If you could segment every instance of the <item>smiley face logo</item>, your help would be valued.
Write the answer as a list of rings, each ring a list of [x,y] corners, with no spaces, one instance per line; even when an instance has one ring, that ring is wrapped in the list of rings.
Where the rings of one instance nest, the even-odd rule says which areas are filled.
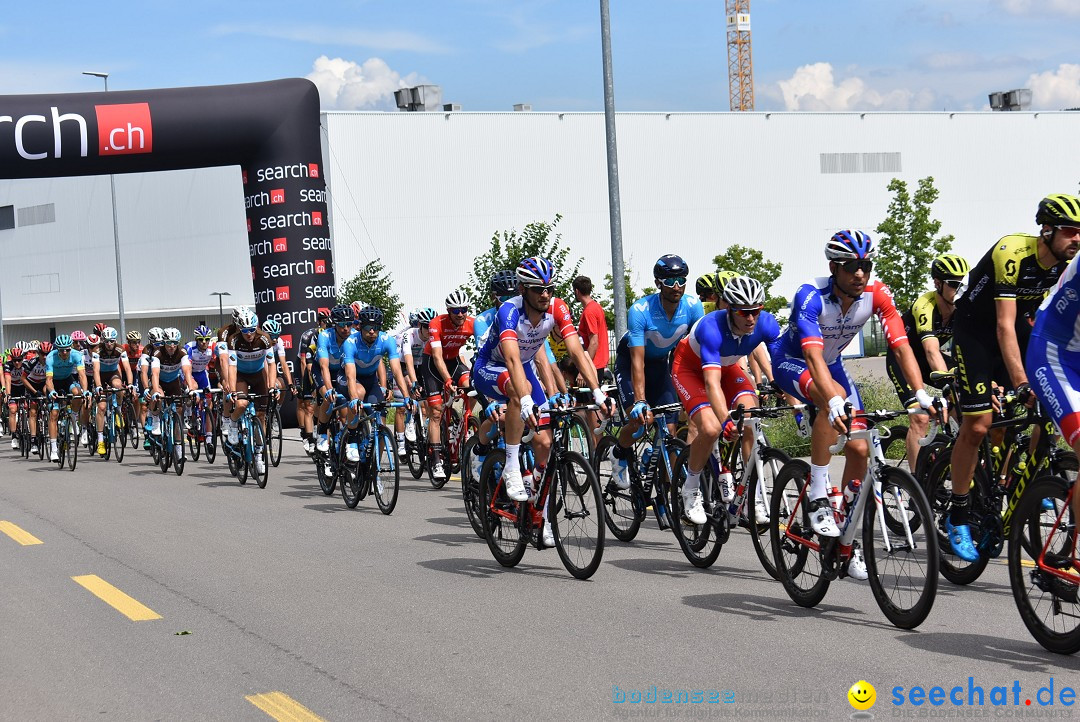
[[[848,698],[849,702],[853,708],[860,711],[864,711],[870,709],[876,701],[876,692],[874,687],[863,679],[852,685],[848,692]]]

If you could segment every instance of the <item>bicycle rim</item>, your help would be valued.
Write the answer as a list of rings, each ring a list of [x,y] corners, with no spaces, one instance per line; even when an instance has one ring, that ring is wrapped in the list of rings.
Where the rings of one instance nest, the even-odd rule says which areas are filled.
[[[173,430],[170,440],[173,446],[173,468],[176,475],[182,476],[186,461],[184,446],[184,440],[185,432],[181,414],[174,412],[171,417],[171,422]]]
[[[764,499],[766,510],[770,509],[773,488],[780,469],[791,460],[785,453],[777,449],[767,447],[761,450],[764,479],[760,479],[756,467],[752,472],[747,491],[746,511],[749,531],[755,552],[765,571],[774,579],[778,578],[768,534],[768,522],[757,523],[755,502],[758,496],[758,486],[762,487],[761,495]]]
[[[602,521],[604,505],[599,485],[595,473],[584,456],[574,451],[566,453],[559,464],[548,499],[548,514],[559,555],[566,569],[577,579],[588,579],[596,572],[602,560],[605,536],[605,525]]]
[[[250,465],[259,488],[265,488],[267,483],[270,465],[268,457],[268,445],[264,436],[263,426],[255,418],[251,424],[251,446],[253,457]],[[261,473],[258,471],[257,460],[261,460],[263,468]]]
[[[701,487],[709,490],[708,498],[705,502],[706,522],[700,525],[693,524],[685,517],[682,488],[685,481],[686,467],[689,451],[687,447],[677,457],[674,482],[670,484],[670,514],[672,529],[685,557],[697,568],[708,568],[717,560],[722,547],[720,532],[720,525],[727,522],[719,516],[726,517],[727,511],[724,504],[714,501],[719,499],[719,488],[711,464],[707,463],[700,477]]]
[[[623,542],[631,542],[639,533],[644,514],[641,502],[637,500],[641,494],[640,485],[635,483],[631,488],[624,490],[619,488],[612,479],[612,462],[608,453],[618,443],[614,437],[606,436],[597,446],[592,458],[593,469],[601,488],[605,523],[615,538]]]
[[[770,511],[769,531],[774,563],[778,576],[790,598],[797,604],[804,607],[814,607],[824,598],[829,586],[829,581],[824,575],[819,552],[813,549],[802,540],[820,543],[820,538],[813,532],[807,508],[807,499],[800,495],[809,483],[810,467],[805,461],[793,460],[782,467],[774,482]]]
[[[273,415],[268,417],[269,433],[268,432],[269,455],[271,463],[275,468],[280,464],[283,440],[282,423],[280,413],[280,407],[275,407]]]
[[[485,539],[493,556],[502,566],[512,567],[519,563],[524,554],[527,542],[526,538],[521,535],[518,526],[518,517],[524,505],[514,502],[507,497],[502,485],[502,473],[505,462],[505,450],[495,449],[487,457],[481,471],[481,488],[482,518]]]
[[[78,434],[76,422],[72,419],[67,423],[67,429],[68,447],[66,457],[66,463],[70,471],[74,471],[76,467],[78,456]]]
[[[388,515],[392,513],[396,505],[399,490],[400,478],[400,469],[396,453],[396,447],[393,437],[386,427],[381,427],[379,433],[378,454],[373,457],[372,465],[374,490],[376,502],[383,514]]]

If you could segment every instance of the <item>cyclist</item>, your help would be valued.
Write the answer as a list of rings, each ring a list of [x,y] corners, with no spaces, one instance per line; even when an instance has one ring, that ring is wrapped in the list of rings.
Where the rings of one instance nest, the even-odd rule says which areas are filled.
[[[352,334],[353,314],[351,307],[340,303],[332,308],[330,314],[331,327],[321,332],[319,336],[316,355],[319,366],[319,374],[315,377],[320,384],[318,390],[323,400],[317,411],[318,431],[317,450],[324,453],[329,450],[328,429],[329,417],[340,388],[342,396],[347,392],[342,366],[344,355],[344,345]]]
[[[953,254],[942,254],[932,261],[931,275],[935,289],[920,295],[902,317],[906,334],[924,380],[929,379],[931,372],[946,372],[952,367],[952,359],[941,349],[953,336],[952,324],[956,298],[970,269],[968,262],[963,257]],[[915,391],[906,381],[894,351],[890,347],[886,356],[886,369],[902,404],[910,408],[916,404]],[[919,452],[918,440],[927,435],[929,421],[924,415],[914,415],[909,418],[909,427],[906,442],[908,463],[913,473]]]
[[[53,350],[52,343],[32,341],[30,350],[25,353],[22,373],[23,383],[28,394],[32,396],[40,396],[45,390],[47,367],[46,361],[47,355]],[[39,454],[39,448],[45,441],[36,434],[37,424],[38,404],[34,403],[30,407],[30,427],[35,430],[35,435],[31,443],[31,454]]]
[[[464,292],[459,289],[451,292],[444,301],[447,313],[439,316],[429,324],[429,338],[423,350],[420,373],[428,406],[428,438],[431,450],[432,476],[441,478],[446,476],[442,458],[441,430],[442,404],[442,393],[444,389],[453,393],[456,386],[469,387],[469,370],[460,360],[460,349],[473,334],[474,318],[468,315],[469,303]]]
[[[163,408],[161,396],[180,396],[186,391],[189,396],[196,396],[198,388],[191,374],[191,364],[182,344],[182,334],[177,328],[163,328],[163,340],[162,347],[156,351],[151,361],[150,380],[152,393],[151,408],[152,427],[151,433],[156,436],[161,435],[161,413]],[[183,441],[182,437],[178,436],[173,440],[176,446],[182,445]]]
[[[314,395],[317,384],[313,375],[319,335],[329,324],[330,314],[329,309],[320,309],[317,316],[317,326],[307,330],[301,335],[296,355],[299,366],[300,387],[297,396],[297,419],[305,452],[310,454],[314,449],[315,443],[313,437]]]
[[[281,338],[282,328],[279,322],[274,319],[268,319],[263,322],[262,327],[273,343],[273,348],[267,355],[267,363],[276,363],[277,369],[283,373],[285,386],[296,392],[290,366],[283,340]]]
[[[350,420],[356,416],[358,402],[381,403],[385,400],[386,373],[383,358],[388,361],[397,386],[403,397],[409,392],[402,374],[397,345],[391,334],[382,332],[383,312],[376,307],[368,306],[361,311],[358,319],[359,333],[350,336],[343,345],[343,358],[342,365],[347,386],[346,390],[351,401],[349,414]],[[354,439],[346,447],[347,458],[351,461],[359,461],[359,450]]]
[[[82,405],[82,390],[87,388],[84,357],[81,353],[73,349],[73,342],[71,336],[63,334],[56,338],[55,347],[45,358],[46,370],[45,389],[50,398],[55,398],[61,392],[70,394],[73,398],[71,404],[76,413],[80,413]],[[59,461],[57,438],[57,420],[60,410],[54,407],[49,414],[49,432],[50,461]]]
[[[968,288],[956,304],[953,345],[959,380],[961,428],[952,450],[951,463],[953,490],[946,528],[953,553],[966,561],[974,561],[979,557],[968,528],[969,490],[975,467],[978,448],[990,427],[992,416],[993,381],[1008,381],[1022,398],[1030,388],[1023,363],[1031,331],[1031,319],[1047,291],[1052,289],[1080,246],[1080,236],[1074,232],[1080,225],[1080,199],[1072,195],[1056,194],[1043,198],[1037,206],[1036,221],[1041,227],[1038,235],[1016,234],[1003,237],[992,246],[970,272]]]
[[[632,457],[632,444],[643,425],[651,424],[653,419],[650,407],[678,403],[679,399],[673,386],[668,359],[670,353],[689,330],[704,314],[701,302],[696,298],[685,295],[689,267],[680,256],[669,254],[658,259],[652,270],[658,292],[638,300],[628,311],[627,330],[617,346],[615,365],[615,379],[622,404],[629,416],[610,452],[612,479],[620,489],[629,489],[630,479],[627,470],[628,459]],[[673,435],[677,414],[668,414],[665,420]]]
[[[419,314],[422,309],[417,309],[409,313],[409,325],[398,333],[397,340],[399,357],[402,363],[402,373],[409,385],[399,399],[399,390],[395,389],[393,398],[407,403],[412,407],[414,400],[411,395],[418,386],[415,359],[421,356],[423,347],[427,339],[428,323],[420,324]],[[415,442],[415,428],[411,425],[406,429],[406,414],[399,411],[395,415],[395,431],[398,447],[398,456],[404,458],[407,454],[405,441]],[[435,317],[436,313],[432,309],[428,321]]]
[[[802,285],[795,294],[788,328],[774,348],[776,381],[784,392],[819,409],[811,433],[811,474],[808,510],[814,532],[823,537],[838,537],[840,533],[828,500],[830,450],[839,433],[865,428],[865,421],[849,418],[845,403],[857,411],[862,409],[861,396],[843,365],[841,351],[862,328],[872,314],[876,314],[880,320],[890,347],[895,351],[905,377],[913,387],[919,405],[926,410],[932,408],[933,400],[923,386],[919,370],[888,288],[878,281],[870,281],[875,253],[871,237],[862,231],[844,230],[833,235],[826,244],[825,252],[831,275]],[[846,486],[851,480],[864,478],[868,463],[868,443],[864,440],[849,440],[845,447],[846,464],[842,482]],[[868,577],[860,549],[854,549],[846,573],[861,581]]]
[[[731,407],[755,408],[759,405],[754,385],[740,364],[741,359],[762,344],[774,344],[780,337],[779,324],[773,315],[763,311],[765,296],[763,286],[755,279],[738,276],[728,280],[723,291],[727,309],[708,314],[694,325],[687,336],[681,340],[675,350],[672,371],[674,387],[696,433],[690,447],[686,478],[682,490],[685,515],[694,524],[702,525],[707,521],[700,485],[700,477],[714,444],[721,434],[729,441],[734,439],[737,427],[729,417]],[[720,469],[721,502],[728,503],[735,498],[735,486],[730,470]],[[744,463],[752,463],[749,458],[754,442],[752,431],[748,426],[744,430],[742,443]],[[768,523],[768,513],[763,495],[759,494],[755,502],[755,516],[758,524]]]
[[[231,374],[233,378],[229,385],[230,397],[233,393],[258,395],[278,394],[276,364],[266,362],[268,353],[273,349],[273,343],[265,332],[259,329],[257,315],[245,307],[235,320],[240,332],[228,338],[228,344],[230,364],[235,363],[235,367]],[[237,423],[251,401],[247,399],[236,399],[226,427],[230,444],[235,445],[239,442],[239,431]],[[265,473],[265,462],[262,452],[262,446],[254,448],[256,473],[261,474]],[[265,402],[261,397],[256,400],[257,421],[265,426]]]
[[[141,390],[140,419],[144,426],[145,433],[149,434],[153,427],[153,420],[150,411],[150,405],[152,392],[151,383],[151,371],[153,358],[156,351],[162,347],[164,340],[164,329],[155,326],[148,330],[147,341],[137,364],[139,380],[139,389]],[[150,449],[150,438],[144,438],[143,449]]]
[[[204,408],[206,395],[212,387],[210,375],[210,369],[214,360],[215,351],[212,344],[214,333],[208,326],[201,324],[193,330],[194,340],[184,345],[184,351],[190,361],[191,375],[197,387],[202,393],[197,402],[200,408]],[[203,429],[196,429],[200,441],[204,441]]]
[[[16,451],[19,447],[19,443],[15,434],[17,430],[16,423],[18,400],[25,396],[26,388],[23,378],[23,363],[24,351],[20,344],[10,350],[10,360],[3,366],[4,386],[7,390],[9,413],[9,428],[12,433],[12,441],[11,448]]]
[[[716,304],[719,299],[719,292],[717,277],[717,273],[706,273],[695,280],[695,291],[699,299],[702,303],[704,312],[708,313],[716,309]]]
[[[126,383],[131,383],[132,375],[127,354],[117,342],[118,334],[115,328],[105,327],[102,331],[103,347],[91,358],[95,392],[98,397],[96,425],[98,441],[96,450],[99,456],[104,456],[106,451],[104,441],[104,424],[107,411],[107,399],[103,392],[104,388],[122,389]]]
[[[592,361],[582,348],[569,309],[563,300],[554,296],[554,266],[545,258],[533,257],[522,260],[516,271],[520,294],[500,305],[495,320],[477,357],[474,372],[477,389],[494,401],[507,404],[505,423],[506,462],[503,472],[504,492],[515,501],[526,501],[533,491],[525,485],[520,468],[519,449],[526,421],[532,421],[533,413],[548,403],[530,360],[541,350],[549,333],[557,327],[567,345],[568,352],[575,360],[580,372],[593,392],[596,403],[606,408],[607,396],[600,388]],[[536,462],[535,476],[539,479],[551,446],[551,432],[546,430],[537,432],[532,441]],[[544,505],[543,544],[554,547],[553,533],[548,518],[548,505]],[[481,428],[478,438],[485,439],[490,418]],[[482,455],[482,448],[478,443],[475,454]]]

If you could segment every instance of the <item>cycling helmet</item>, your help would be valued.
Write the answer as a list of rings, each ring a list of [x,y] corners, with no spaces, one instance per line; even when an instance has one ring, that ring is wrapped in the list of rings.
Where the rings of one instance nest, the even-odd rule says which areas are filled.
[[[1039,203],[1036,218],[1036,224],[1053,226],[1062,225],[1080,227],[1080,199],[1075,196],[1066,194],[1053,194],[1042,199]]]
[[[47,341],[39,342],[35,341],[32,343],[36,344],[35,350],[43,354],[47,354],[53,350],[53,344]]]
[[[45,342],[40,341],[36,340],[29,341],[31,350],[42,350],[42,346]],[[50,349],[51,351],[51,344]]]
[[[417,309],[417,320],[419,324],[426,326],[432,322],[438,315],[435,309],[429,307]]]
[[[239,315],[247,308],[243,306],[235,306],[232,310],[232,320],[234,324],[238,324]]]
[[[345,323],[349,323],[353,322],[354,318],[353,312],[351,306],[340,304],[334,306],[330,312],[330,319],[334,324]]]
[[[280,323],[273,319],[268,319],[263,322],[262,327],[264,331],[272,337],[276,338],[281,335],[282,329]]]
[[[107,328],[107,324],[103,323],[104,322],[100,322],[94,325],[94,330],[96,334],[101,335],[105,328]]]
[[[555,271],[554,267],[549,260],[541,257],[530,257],[521,261],[516,270],[516,278],[522,285],[531,286],[546,285],[552,283]]]
[[[127,341],[133,343],[137,343],[141,341],[141,335],[139,331],[134,330],[127,333],[126,337]]]
[[[719,294],[720,290],[718,285],[717,274],[709,273],[699,277],[695,283],[695,291],[698,296],[715,294]]]
[[[62,334],[55,339],[55,348],[59,350],[62,349],[72,349],[73,340],[71,336],[66,334]]]
[[[499,297],[516,295],[518,280],[517,275],[514,271],[508,270],[503,270],[495,274],[490,280],[489,287],[491,294]]]
[[[689,271],[688,265],[680,256],[673,254],[666,254],[658,259],[653,268],[653,278],[658,279],[684,277],[688,275]]]
[[[861,259],[874,259],[875,251],[871,237],[867,233],[856,230],[843,230],[834,234],[826,244],[825,254],[827,259],[831,261],[841,261]]]
[[[171,327],[164,329],[163,333],[164,337],[164,341],[178,344],[182,341],[182,336],[180,330],[176,328]]]
[[[445,299],[445,305],[448,309],[453,308],[468,308],[469,304],[468,298],[463,290],[458,289],[451,292]]]
[[[17,345],[17,346],[11,349],[10,355],[13,360],[18,360],[24,357],[25,350]]]
[[[104,341],[116,341],[118,338],[118,333],[116,329],[110,326],[107,326],[101,330],[101,336]]]
[[[101,337],[96,334],[90,334],[87,338],[86,344],[91,347],[95,347],[100,346],[101,342]]]
[[[213,331],[208,327],[204,325],[199,325],[194,330],[193,336],[197,340],[213,338]]]
[[[765,293],[762,284],[755,279],[739,275],[729,280],[725,285],[723,291],[723,298],[730,306],[740,308],[759,307],[763,305],[765,300]]]
[[[717,283],[718,293],[722,294],[724,288],[730,280],[741,275],[736,272],[727,270],[721,270],[715,274]]]
[[[417,310],[413,310],[409,312],[408,317],[409,327],[415,327],[418,325],[417,314]]]
[[[357,317],[359,323],[362,327],[366,325],[372,325],[381,330],[384,317],[383,311],[373,306],[369,306],[360,311]]]
[[[369,306],[367,304],[360,301],[353,301],[350,305],[354,318],[358,318],[361,311]]]
[[[330,323],[330,311],[327,309],[319,309],[317,316],[317,321],[319,324],[326,323]]]
[[[932,278],[939,280],[962,278],[967,275],[970,270],[969,262],[961,256],[954,254],[943,254],[934,259],[931,270]]]
[[[74,342],[85,342],[87,338],[86,334],[80,330],[74,330],[70,335],[70,339]]]
[[[149,329],[147,337],[148,343],[153,344],[159,344],[163,342],[164,338],[164,330],[159,327],[154,327]]]
[[[243,308],[236,321],[238,327],[242,329],[256,328],[258,325],[258,317],[251,309]]]

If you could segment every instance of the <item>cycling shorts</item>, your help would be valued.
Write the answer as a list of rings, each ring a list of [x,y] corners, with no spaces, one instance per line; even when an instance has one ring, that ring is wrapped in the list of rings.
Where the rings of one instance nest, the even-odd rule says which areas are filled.
[[[208,371],[205,370],[201,372],[193,372],[192,377],[196,385],[200,389],[206,389],[211,388],[211,385]]]
[[[77,389],[81,389],[77,377],[73,375],[69,375],[68,377],[62,378],[54,378],[53,387],[58,393],[70,393]]]
[[[445,385],[437,370],[433,359],[430,355],[424,354],[418,371],[424,396],[430,404],[442,404],[441,393]],[[447,366],[451,378],[458,387],[465,387],[469,385],[469,370],[459,358],[456,358],[453,367]]]
[[[474,386],[478,392],[490,400],[505,403],[509,400],[509,388],[510,374],[505,365],[488,364],[475,366],[473,370],[472,379]],[[531,386],[530,395],[535,405],[540,406],[546,402],[547,398],[537,376],[533,364],[529,363],[523,366],[524,373]]]
[[[248,374],[236,372],[236,390],[240,393],[247,393],[255,395],[265,395],[268,391],[264,372],[260,370],[254,373]],[[265,399],[260,398],[256,403],[256,408],[262,410],[266,403]]]
[[[667,357],[650,358],[646,357],[644,361],[644,375],[645,401],[652,407],[666,405],[681,402],[675,390]],[[619,342],[616,354],[614,375],[617,388],[624,410],[628,411],[634,406],[634,392],[631,365],[631,351],[625,338]],[[677,413],[666,414],[668,424],[676,423],[678,417]]]
[[[8,393],[9,404],[15,405],[14,399],[20,398],[28,395],[26,391],[26,387],[22,384],[16,385],[13,384]]]
[[[780,356],[774,360],[774,380],[781,390],[793,396],[803,403],[812,405],[808,390],[812,379],[805,359]],[[827,367],[834,381],[844,389],[846,402],[851,404],[854,411],[862,411],[863,405],[857,387],[848,375],[841,358]],[[853,430],[867,429],[865,420],[857,420],[848,426]]]
[[[954,323],[953,353],[956,364],[959,389],[959,405],[963,415],[980,415],[992,412],[993,381],[1007,385],[1010,380],[995,336],[987,338],[968,322],[958,318]]]
[[[159,384],[163,392],[167,396],[179,396],[183,394],[186,384],[182,384],[182,379],[179,377],[170,381],[160,381]]]
[[[1065,441],[1072,446],[1080,436],[1080,352],[1066,350],[1056,342],[1034,334],[1030,337],[1025,362],[1025,366],[1029,373],[1029,383],[1043,407],[1060,430]]]
[[[680,342],[676,349],[673,362],[672,373],[673,384],[685,411],[690,418],[710,403],[706,389],[704,371],[699,358],[684,340]],[[748,394],[756,396],[754,383],[738,363],[721,367],[721,387],[728,409],[735,409],[741,398]]]
[[[364,390],[365,394],[363,400],[366,403],[372,404],[381,403],[385,400],[385,396],[382,387],[380,386],[377,374],[373,374],[357,377],[356,381]]]

